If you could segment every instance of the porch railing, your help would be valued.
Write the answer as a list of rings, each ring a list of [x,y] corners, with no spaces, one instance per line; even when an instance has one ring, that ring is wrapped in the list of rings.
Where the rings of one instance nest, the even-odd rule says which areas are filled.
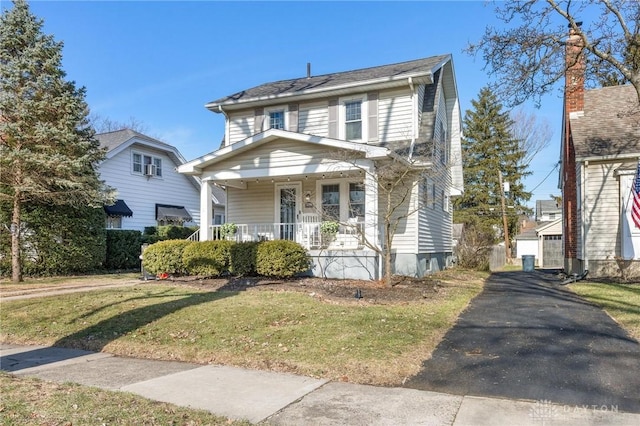
[[[308,249],[328,248],[333,249],[355,249],[363,247],[362,236],[363,224],[359,223],[347,225],[340,225],[338,233],[332,236],[323,235],[320,231],[320,222],[314,223],[270,223],[248,224],[236,224],[237,229],[234,235],[226,235],[221,224],[211,226],[211,234],[213,240],[224,239],[239,242],[279,240],[289,240],[297,242]]]

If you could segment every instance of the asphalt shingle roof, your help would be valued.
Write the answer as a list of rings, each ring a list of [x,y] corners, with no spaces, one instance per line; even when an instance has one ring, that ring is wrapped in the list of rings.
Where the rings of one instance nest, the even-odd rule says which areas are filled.
[[[161,145],[166,146],[168,150],[175,150],[175,147],[130,129],[123,129],[115,131],[96,134],[96,138],[99,142],[101,147],[106,148],[108,152],[135,137],[139,139]]]
[[[267,83],[212,101],[208,105],[218,105],[266,97],[300,94],[309,91],[335,88],[352,83],[361,83],[365,84],[370,81],[387,78],[392,79],[432,70],[450,55],[439,55],[431,57],[399,63],[329,74],[285,80]]]
[[[584,115],[571,118],[571,130],[577,159],[601,156],[612,156],[624,154],[640,153],[640,113],[638,109],[638,99],[634,88],[630,85],[622,85],[584,91]]]

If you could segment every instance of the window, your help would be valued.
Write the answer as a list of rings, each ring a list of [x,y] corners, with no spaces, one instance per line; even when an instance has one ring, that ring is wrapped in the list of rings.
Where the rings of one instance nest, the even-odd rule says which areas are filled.
[[[143,169],[142,164],[142,155],[137,153],[133,153],[133,157],[132,161],[133,167],[133,172],[136,173],[142,173]]]
[[[215,214],[213,218],[214,222],[213,224],[216,225],[220,225],[224,223],[225,221],[225,216],[222,214]]]
[[[362,140],[362,100],[357,100],[355,101],[349,101],[344,103],[345,111],[345,140]]]
[[[447,163],[447,132],[442,121],[439,121],[439,130],[440,132],[439,137],[439,141],[440,161],[443,165]]]
[[[331,184],[329,185],[322,185],[322,197],[321,201],[322,205],[322,213],[325,218],[329,219],[331,218],[340,221],[340,184]]]
[[[442,190],[442,207],[443,211],[448,212],[449,210],[450,197],[446,194],[444,190]]]
[[[133,152],[132,155],[132,172],[135,174],[147,175],[148,172],[152,172],[154,177],[162,177],[162,159],[154,156],[140,154]],[[156,166],[152,168],[148,168],[147,166],[152,166],[150,165]]]
[[[355,218],[361,221],[364,219],[365,211],[365,191],[364,184],[360,183],[349,183],[349,218]]]
[[[285,129],[285,114],[284,110],[280,110],[276,111],[273,111],[269,112],[269,128],[278,129]]]
[[[107,216],[106,221],[105,227],[108,229],[121,229],[122,225],[122,217],[118,216]]]

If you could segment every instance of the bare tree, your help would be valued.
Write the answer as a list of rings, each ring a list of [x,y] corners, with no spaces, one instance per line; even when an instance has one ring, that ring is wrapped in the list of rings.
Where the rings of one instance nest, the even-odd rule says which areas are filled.
[[[639,30],[640,12],[640,2],[620,0],[594,0],[584,1],[562,0],[514,0],[506,2],[496,2],[496,15],[505,24],[498,27],[487,27],[483,36],[477,44],[470,44],[465,51],[471,54],[481,54],[486,64],[485,68],[494,80],[492,88],[508,106],[518,105],[531,98],[538,106],[542,96],[555,88],[557,82],[564,78],[565,71],[579,61],[585,60],[587,67],[585,79],[587,85],[596,86],[603,75],[613,73],[634,86],[640,103],[640,69],[630,64],[629,54],[637,51],[640,46]],[[569,30],[581,39],[582,51],[574,57],[573,63],[565,60],[565,43]]]
[[[371,170],[361,166],[356,156],[349,152],[340,152],[333,157],[334,160],[348,163],[359,170],[364,179],[374,183],[377,188],[378,196],[378,211],[367,211],[366,214],[377,217],[379,233],[375,233],[377,238],[372,239],[366,224],[340,221],[340,225],[350,230],[357,235],[363,245],[370,249],[383,259],[384,269],[383,280],[387,286],[392,286],[393,258],[393,242],[398,230],[407,220],[411,216],[420,210],[426,207],[428,190],[425,183],[431,172],[429,168],[422,165],[417,161],[412,161],[397,157],[375,161],[375,169]],[[336,220],[324,212],[319,212],[324,220]],[[413,203],[413,193],[418,195],[417,201]]]
[[[519,148],[524,154],[522,164],[528,166],[536,155],[549,145],[553,132],[547,119],[540,119],[533,113],[528,112],[521,108],[519,108],[510,112],[510,117],[512,121],[511,132],[513,136],[519,143]]]
[[[104,133],[126,129],[133,130],[145,134],[148,130],[146,124],[134,117],[130,117],[126,122],[121,122],[105,117],[95,113],[91,113],[89,116],[89,120],[92,126],[96,131],[98,133]]]

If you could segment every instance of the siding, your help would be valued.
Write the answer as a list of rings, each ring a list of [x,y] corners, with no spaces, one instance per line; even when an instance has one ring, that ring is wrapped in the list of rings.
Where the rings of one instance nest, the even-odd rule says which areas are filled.
[[[428,176],[429,182],[435,184],[435,200],[431,201],[433,197],[430,185],[420,185],[420,193],[421,201],[426,201],[418,214],[418,253],[440,253],[452,251],[452,206],[447,197],[450,193],[451,179],[449,167],[441,163],[439,159],[435,159],[432,169]],[[435,132],[434,137],[437,142],[439,139],[439,122],[445,122],[445,129],[449,129],[446,103],[442,90],[438,90],[440,97],[436,101],[437,110]],[[442,204],[448,200],[445,211]],[[451,132],[447,131],[447,136],[451,139]]]
[[[397,253],[416,253],[417,218],[417,214],[413,213],[408,217],[400,220],[399,225],[395,233],[391,248]],[[392,203],[392,207],[397,206],[400,202],[400,197],[407,190],[412,191],[412,196],[398,208],[392,219],[392,221],[415,210],[417,187],[415,186],[394,190],[394,195]],[[386,213],[387,197],[385,193],[379,192],[378,201],[380,214],[379,225],[382,226],[384,225],[382,216]]]
[[[122,217],[122,229],[138,230],[143,231],[145,226],[153,226],[157,224],[155,216],[155,203],[183,206],[187,209],[193,218],[193,222],[185,224],[189,226],[199,224],[199,192],[188,179],[185,175],[178,174],[175,170],[176,165],[165,153],[133,145],[105,161],[99,167],[100,177],[110,186],[117,189],[117,199],[123,199],[133,212],[133,217]],[[146,155],[151,155],[162,159],[163,178],[150,178],[132,173],[131,159],[132,151]]]
[[[254,110],[247,111],[235,112],[229,116],[229,133],[228,144],[232,144],[247,138],[254,134],[254,128],[255,114]]]
[[[586,200],[581,216],[584,222],[585,242],[585,251],[586,259],[593,260],[613,260],[615,256],[620,256],[620,216],[621,209],[619,199],[619,178],[614,172],[624,164],[619,162],[607,162],[595,163],[591,162],[586,168],[585,176]],[[628,169],[633,169],[635,165],[630,163],[625,165]]]
[[[305,164],[316,164],[333,161],[328,156],[326,149],[321,151],[315,146],[311,144],[302,144],[296,141],[291,141],[282,139],[273,141],[246,152],[239,154],[228,160],[216,164],[215,170],[224,170],[271,169],[285,166]]]
[[[232,222],[238,224],[251,224],[274,223],[275,213],[274,185],[269,182],[249,182],[246,189],[240,189],[229,187],[227,190],[228,201],[227,222]]]
[[[298,121],[298,131],[301,133],[310,134],[324,137],[328,137],[328,102],[321,102],[320,103],[308,104],[301,104],[299,108]]]
[[[381,92],[378,103],[378,111],[379,141],[385,141],[408,140],[412,135],[412,121],[413,113],[411,97],[407,90],[387,92]]]

